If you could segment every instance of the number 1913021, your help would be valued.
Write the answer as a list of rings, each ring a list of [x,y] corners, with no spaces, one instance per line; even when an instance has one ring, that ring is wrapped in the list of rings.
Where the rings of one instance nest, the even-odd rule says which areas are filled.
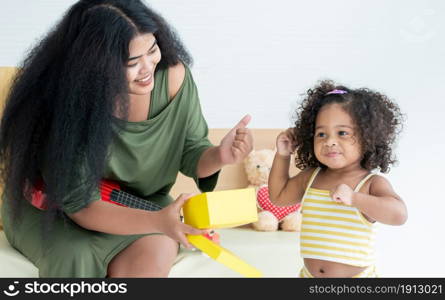
[[[432,284],[434,285],[424,284],[416,284],[412,285],[408,284],[402,284],[401,286],[401,290],[403,294],[442,294],[442,285],[438,285]]]

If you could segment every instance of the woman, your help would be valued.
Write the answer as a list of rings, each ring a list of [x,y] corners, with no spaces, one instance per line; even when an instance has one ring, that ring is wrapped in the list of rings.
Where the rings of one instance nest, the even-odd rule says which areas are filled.
[[[225,165],[241,161],[252,150],[252,135],[246,127],[250,117],[246,116],[222,140],[219,146],[213,146],[207,139],[208,127],[201,113],[197,90],[188,66],[191,60],[180,41],[162,18],[138,0],[83,0],[73,5],[60,22],[30,53],[25,60],[8,97],[0,129],[0,160],[5,188],[2,213],[6,235],[10,243],[37,266],[41,277],[167,277],[178,251],[178,242],[187,247],[191,246],[186,239],[186,234],[201,234],[205,232],[180,222],[180,209],[190,195],[182,195],[173,203],[168,193],[179,171],[194,179],[202,191],[211,191],[215,186],[220,168]],[[103,177],[118,182],[124,190],[144,199],[156,202],[165,208],[154,212],[123,207],[100,200],[98,184]],[[29,203],[31,187],[43,179],[48,206],[46,211],[39,210]]]

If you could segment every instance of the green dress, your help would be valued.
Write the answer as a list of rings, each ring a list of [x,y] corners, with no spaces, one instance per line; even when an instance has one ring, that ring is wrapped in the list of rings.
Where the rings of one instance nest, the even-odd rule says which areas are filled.
[[[152,100],[148,119],[140,122],[130,122],[119,120],[124,126],[110,147],[110,156],[105,171],[104,178],[117,181],[124,190],[142,198],[156,202],[163,206],[168,205],[172,200],[169,193],[179,171],[194,179],[201,191],[212,191],[216,184],[218,173],[206,178],[197,178],[196,171],[198,161],[203,151],[212,146],[207,137],[208,128],[201,111],[197,89],[189,69],[186,67],[185,77],[179,91],[173,99],[168,98],[168,69],[156,71],[155,84],[151,96]],[[106,277],[107,267],[113,257],[134,241],[144,235],[113,235],[84,229],[68,218],[64,222],[62,218],[57,219],[46,242],[42,241],[41,228],[43,213],[29,204],[25,205],[23,217],[19,226],[12,228],[12,221],[9,216],[6,198],[2,210],[5,234],[10,244],[30,260],[39,270],[39,277]],[[88,201],[77,196],[83,186],[79,185],[68,192],[63,201],[64,205],[63,209],[64,213],[73,213],[83,208],[90,202],[99,200],[98,193]]]

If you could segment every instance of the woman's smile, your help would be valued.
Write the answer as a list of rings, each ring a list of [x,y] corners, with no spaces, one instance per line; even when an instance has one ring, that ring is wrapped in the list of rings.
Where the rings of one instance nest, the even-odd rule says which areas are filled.
[[[151,75],[153,74],[148,74],[148,75],[140,79],[135,80],[136,84],[140,85],[141,86],[147,86],[151,84],[153,76]]]

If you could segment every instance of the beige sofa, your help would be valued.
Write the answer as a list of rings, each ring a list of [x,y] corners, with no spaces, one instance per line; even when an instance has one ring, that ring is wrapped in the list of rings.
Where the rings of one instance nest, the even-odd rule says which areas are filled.
[[[261,271],[264,277],[295,277],[302,265],[302,261],[299,255],[298,242],[299,235],[295,232],[262,232],[254,231],[248,223],[247,225],[237,228],[218,229],[217,231],[220,235],[221,245]],[[242,277],[241,275],[209,258],[199,251],[194,251],[181,248],[180,253],[170,273],[170,277]],[[10,246],[0,228],[0,277],[38,277],[38,269],[20,253]],[[220,174],[216,190],[243,188],[248,186],[247,178],[242,164],[225,166]],[[255,149],[273,148],[276,136],[282,129],[252,129]],[[175,197],[184,192],[199,192],[192,179],[179,174],[177,181],[171,191],[171,195]],[[0,105],[2,106],[7,91],[9,78],[15,73],[15,68],[0,68]],[[229,129],[210,129],[209,138],[214,144],[218,144],[222,137],[227,133]],[[295,174],[298,170],[291,168],[291,174]]]

